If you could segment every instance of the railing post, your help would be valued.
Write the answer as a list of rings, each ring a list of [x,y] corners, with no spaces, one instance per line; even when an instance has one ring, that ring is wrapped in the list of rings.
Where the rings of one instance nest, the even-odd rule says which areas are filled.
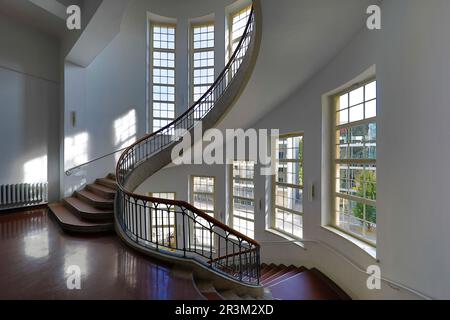
[[[182,212],[183,222],[183,256],[186,257],[186,233],[185,212],[183,208],[181,211]]]
[[[239,267],[240,281],[242,281],[242,255],[241,251],[242,247],[242,239],[239,239]]]

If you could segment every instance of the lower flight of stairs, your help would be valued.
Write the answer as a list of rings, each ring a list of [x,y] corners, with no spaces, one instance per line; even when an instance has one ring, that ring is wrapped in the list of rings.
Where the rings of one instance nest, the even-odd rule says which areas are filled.
[[[210,281],[195,280],[198,289],[205,299],[210,300],[270,300],[274,299],[279,300],[350,300],[351,298],[330,279],[318,270],[314,268],[310,269],[303,267],[290,266],[270,264],[261,264],[261,283],[264,287],[264,297],[252,297],[248,295],[239,295],[232,290],[217,290]]]
[[[117,189],[115,177],[112,173],[106,177],[101,179],[97,179],[95,183],[87,185],[83,190],[76,191],[71,197],[64,198],[61,202],[50,204],[49,208],[52,215],[64,231],[83,233],[109,232],[114,230],[113,215],[115,194]]]

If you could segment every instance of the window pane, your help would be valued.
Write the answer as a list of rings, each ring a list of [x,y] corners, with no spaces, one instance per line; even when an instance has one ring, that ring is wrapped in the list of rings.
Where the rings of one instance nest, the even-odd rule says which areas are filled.
[[[214,82],[214,67],[215,63],[214,56],[214,24],[212,23],[208,25],[194,26],[193,29],[192,72],[191,70],[192,77],[191,84],[191,94],[192,102],[198,101],[211,86]],[[203,114],[199,114],[199,118],[203,116]]]
[[[214,217],[215,207],[215,177],[208,177],[194,176],[192,179],[192,199],[194,207],[195,207]],[[208,227],[209,223],[203,218],[197,217],[194,227],[193,237],[191,245],[196,248],[202,247],[202,250],[211,248],[213,244],[213,240]]]
[[[365,99],[366,101],[377,98],[376,97],[376,81],[373,81],[365,86]]]
[[[153,132],[157,131],[169,124],[175,119],[175,107],[174,109],[175,96],[175,27],[163,25],[153,25],[151,29],[153,41],[153,46],[151,55],[152,69],[152,98]]]
[[[288,234],[298,237],[302,236],[303,193],[303,135],[295,136],[278,139],[276,152],[277,156],[277,170],[275,180],[275,191],[273,200],[275,205],[275,228]]]
[[[353,106],[362,103],[364,100],[364,88],[362,87],[360,88],[359,88],[350,92],[350,106]]]
[[[250,161],[235,161],[233,164],[233,180],[232,184],[233,204],[233,228],[253,239],[254,236],[254,209],[255,205],[254,200],[254,163]]]
[[[339,96],[339,100],[336,106],[337,118],[336,124],[342,126],[336,129],[336,149],[335,182],[336,198],[335,202],[336,216],[336,225],[346,231],[374,243],[376,242],[376,206],[377,192],[376,169],[376,152],[377,126],[375,121],[376,113],[376,81],[351,91],[348,95]],[[280,201],[286,201],[283,197]],[[353,123],[357,121],[357,126]],[[347,96],[349,101],[347,105]],[[348,104],[349,108],[345,109]]]

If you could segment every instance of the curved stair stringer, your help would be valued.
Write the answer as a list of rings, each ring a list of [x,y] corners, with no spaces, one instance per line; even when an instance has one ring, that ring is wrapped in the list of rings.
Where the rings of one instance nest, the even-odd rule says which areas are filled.
[[[249,283],[227,276],[211,267],[211,259],[207,264],[191,257],[186,258],[172,254],[166,250],[153,249],[143,245],[136,238],[129,234],[129,230],[125,231],[118,213],[118,209],[124,206],[123,197],[139,196],[128,191],[135,190],[143,182],[151,176],[172,162],[172,150],[179,143],[179,140],[170,142],[157,152],[151,155],[144,160],[132,165],[125,174],[120,171],[120,159],[116,172],[118,182],[122,180],[122,188],[117,191],[114,214],[115,218],[115,229],[120,238],[129,246],[145,254],[192,270],[196,279],[201,279],[213,283],[214,287],[221,291],[232,290],[242,296],[248,296],[260,298],[265,296],[264,288],[258,283]],[[254,70],[260,46],[262,25],[261,0],[253,0],[253,32],[246,52],[238,69],[218,99],[214,103],[212,108],[201,119],[203,132],[216,126],[233,106],[245,88]],[[135,161],[134,155],[142,151],[131,147],[124,152],[121,158],[125,164],[127,161],[122,159],[127,152],[132,153],[131,162]],[[191,136],[195,130],[195,126],[188,129]],[[134,144],[136,146],[147,138],[144,138]],[[154,133],[154,137],[158,138],[158,133]],[[191,141],[192,147],[197,141]],[[172,125],[176,127],[176,119]],[[238,235],[242,236],[239,232],[233,231]],[[159,136],[164,139],[163,135]],[[140,195],[141,198],[146,198]]]

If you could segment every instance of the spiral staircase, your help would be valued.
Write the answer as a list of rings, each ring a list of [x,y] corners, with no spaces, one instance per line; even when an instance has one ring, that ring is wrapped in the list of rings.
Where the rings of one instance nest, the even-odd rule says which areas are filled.
[[[48,205],[54,218],[64,230],[72,232],[94,232],[115,231],[128,246],[145,254],[175,265],[177,270],[194,280],[196,287],[206,299],[273,299],[267,285],[286,284],[307,269],[302,268],[275,266],[270,267],[260,264],[260,244],[223,223],[185,201],[171,200],[150,197],[133,192],[144,180],[171,163],[172,150],[180,143],[185,134],[192,134],[200,122],[203,132],[215,126],[233,105],[245,87],[252,73],[259,50],[261,35],[261,27],[260,0],[254,0],[250,15],[241,39],[229,61],[214,83],[200,99],[174,121],[161,129],[142,138],[124,150],[117,163],[116,171],[75,193],[72,197],[66,198],[60,203]],[[82,166],[78,166],[66,172],[68,176]],[[197,141],[191,141],[192,145]]]

